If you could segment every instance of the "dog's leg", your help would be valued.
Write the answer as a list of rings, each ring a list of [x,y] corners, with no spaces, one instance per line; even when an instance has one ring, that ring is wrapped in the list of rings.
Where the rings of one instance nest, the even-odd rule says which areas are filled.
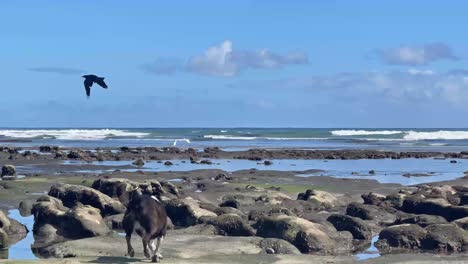
[[[155,240],[153,239],[154,240],[150,240],[149,243],[149,248],[151,252],[149,253],[153,254],[154,254],[154,253],[156,249]]]
[[[133,248],[131,244],[131,238],[132,232],[127,232],[126,235],[127,248],[128,254],[130,257],[134,257],[135,253]]]
[[[152,258],[152,262],[161,262],[159,261],[163,258],[160,252],[158,251],[160,251],[160,247],[163,239],[163,237],[158,237],[157,240],[156,248],[154,252],[154,254]]]
[[[149,239],[145,236],[143,236],[142,239],[143,247],[144,251],[143,252],[146,258],[150,258],[151,257],[148,251],[148,245]]]

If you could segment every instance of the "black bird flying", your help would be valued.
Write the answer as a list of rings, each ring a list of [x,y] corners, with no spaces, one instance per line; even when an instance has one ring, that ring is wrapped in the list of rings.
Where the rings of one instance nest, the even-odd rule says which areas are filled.
[[[104,81],[105,78],[103,77],[99,77],[95,75],[85,75],[81,76],[86,79],[84,81],[84,85],[86,92],[87,97],[89,97],[90,96],[91,88],[94,83],[96,83],[103,88],[107,89],[108,87],[106,83]]]

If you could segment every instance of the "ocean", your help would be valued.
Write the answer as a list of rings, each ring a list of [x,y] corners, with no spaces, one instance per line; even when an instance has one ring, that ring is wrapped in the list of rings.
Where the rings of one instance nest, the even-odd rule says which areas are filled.
[[[309,149],[370,149],[404,151],[459,151],[468,150],[468,129],[429,128],[425,129],[397,128],[374,129],[364,128],[228,128],[104,128],[97,129],[73,128],[56,128],[52,129],[36,128],[13,129],[5,128],[0,130],[0,145],[25,147],[43,145],[56,145],[66,147],[105,147],[114,148],[122,146],[136,147],[141,146],[150,146],[161,147],[172,146],[200,148],[217,146],[226,150],[242,150],[252,148],[286,148]]]

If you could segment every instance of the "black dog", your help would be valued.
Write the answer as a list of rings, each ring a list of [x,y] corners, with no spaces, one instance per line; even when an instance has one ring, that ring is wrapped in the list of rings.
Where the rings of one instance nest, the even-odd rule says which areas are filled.
[[[167,226],[167,214],[165,208],[156,196],[142,195],[133,198],[129,204],[123,220],[123,227],[126,233],[126,238],[128,250],[128,255],[132,257],[134,256],[134,250],[131,244],[131,236],[134,231],[142,238],[144,254],[147,258],[151,258],[153,262],[159,262],[162,256],[159,252],[162,240],[166,234]],[[148,249],[152,252],[152,258],[148,250]],[[156,246],[155,244],[155,240],[157,240]]]

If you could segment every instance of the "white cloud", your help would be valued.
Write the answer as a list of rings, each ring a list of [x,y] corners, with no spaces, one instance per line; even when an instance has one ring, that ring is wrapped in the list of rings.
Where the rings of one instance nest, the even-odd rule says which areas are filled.
[[[445,105],[468,108],[468,71],[460,70],[454,70],[443,73],[438,73],[431,70],[413,70],[404,71],[378,72],[360,72],[342,73],[330,75],[319,75],[281,80],[242,82],[235,84],[229,84],[229,88],[244,88],[249,89],[252,87],[268,89],[286,90],[288,91],[295,90],[295,94],[302,94],[306,97],[312,94],[316,97],[324,98],[323,100],[348,103],[355,102],[360,102],[364,103],[377,101],[392,104],[413,104],[436,105],[440,106]]]
[[[172,74],[178,71],[182,71],[204,75],[231,77],[237,75],[246,70],[251,69],[278,69],[288,65],[308,64],[308,56],[303,52],[290,52],[283,55],[275,53],[267,49],[255,50],[235,50],[233,44],[230,40],[226,40],[218,45],[210,47],[200,54],[190,57],[184,65],[180,64],[170,63],[166,60],[157,59],[154,63],[143,65],[143,69],[148,72],[156,74]]]
[[[203,54],[194,56],[190,58],[187,64],[187,70],[191,72],[210,75],[231,76],[236,75],[239,71],[238,66],[233,62],[231,58],[233,50],[231,41],[225,41],[218,46],[214,46],[207,49]]]
[[[393,48],[385,49],[378,51],[378,55],[382,61],[388,64],[393,65],[420,66],[425,65],[433,62],[441,60],[457,60],[458,58],[454,53],[451,48],[447,45],[442,43],[432,43],[430,44],[415,46],[403,45],[397,48]]]

